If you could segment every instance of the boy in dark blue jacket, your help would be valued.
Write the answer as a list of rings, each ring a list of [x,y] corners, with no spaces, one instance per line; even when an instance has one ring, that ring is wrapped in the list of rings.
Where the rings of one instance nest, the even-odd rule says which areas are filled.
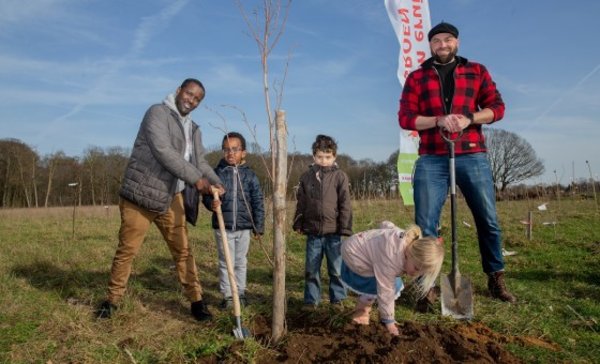
[[[240,133],[230,132],[223,137],[222,148],[224,156],[214,170],[223,183],[227,192],[221,196],[221,208],[226,231],[230,254],[234,267],[234,272],[241,304],[248,305],[245,295],[247,266],[247,256],[250,240],[251,231],[254,236],[262,235],[264,230],[264,208],[263,193],[258,178],[252,169],[245,164],[246,150],[246,140]],[[232,295],[228,277],[221,235],[216,214],[213,211],[212,222],[216,240],[219,258],[219,270],[220,290],[224,298],[221,304],[221,308],[229,308],[232,304]],[[212,195],[203,195],[203,204],[210,210],[214,211],[219,202],[214,200]]]

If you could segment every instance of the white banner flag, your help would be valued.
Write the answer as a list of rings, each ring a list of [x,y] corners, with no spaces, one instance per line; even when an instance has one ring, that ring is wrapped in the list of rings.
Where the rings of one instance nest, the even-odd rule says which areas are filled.
[[[402,86],[408,74],[417,68],[421,63],[427,59],[430,53],[427,35],[431,27],[428,0],[384,0],[389,17],[398,39],[400,47],[399,58],[399,65],[397,75]],[[418,132],[400,129],[400,144],[397,164],[399,179],[399,187],[404,205],[414,205],[412,179],[414,164],[418,156]]]

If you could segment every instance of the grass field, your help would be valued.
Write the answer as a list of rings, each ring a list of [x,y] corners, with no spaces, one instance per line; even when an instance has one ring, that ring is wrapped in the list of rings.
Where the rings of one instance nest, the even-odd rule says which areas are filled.
[[[203,357],[217,353],[232,343],[230,314],[215,308],[221,298],[218,292],[216,248],[207,210],[202,212],[198,226],[190,228],[190,236],[207,299],[216,318],[211,324],[197,324],[189,314],[189,305],[181,294],[167,249],[156,228],[152,228],[134,265],[134,272],[122,305],[111,320],[96,320],[93,316],[94,309],[104,296],[119,225],[118,207],[77,207],[73,221],[73,208],[0,210],[0,362],[13,363],[184,363],[202,361]],[[549,201],[548,211],[538,211],[537,206],[546,201],[499,202],[498,209],[506,249],[517,253],[506,257],[507,284],[519,300],[518,304],[510,305],[491,300],[487,294],[485,277],[482,272],[472,219],[463,201],[459,201],[458,212],[461,274],[472,278],[475,294],[475,319],[501,334],[533,337],[554,344],[555,350],[538,346],[523,346],[508,344],[508,348],[525,362],[599,363],[600,358],[600,218],[593,200],[573,200]],[[270,254],[271,237],[268,233],[261,242],[253,241],[249,259],[248,294],[253,304],[244,310],[245,320],[257,315],[271,316],[271,269],[266,254]],[[388,218],[402,227],[412,221],[412,209],[403,207],[399,201],[354,201],[354,231],[376,227],[381,220]],[[287,236],[287,295],[290,308],[301,303],[303,286],[304,237],[291,232]],[[397,305],[396,319],[428,323],[447,320],[438,314],[417,314],[409,299],[401,298],[405,302]],[[255,340],[245,340],[233,361],[253,362],[257,351],[269,349]],[[450,230],[448,214],[445,210],[442,229],[449,253]],[[532,210],[534,224],[532,240],[526,237],[524,223]],[[450,253],[442,271],[448,274]],[[290,214],[295,205],[290,203]]]

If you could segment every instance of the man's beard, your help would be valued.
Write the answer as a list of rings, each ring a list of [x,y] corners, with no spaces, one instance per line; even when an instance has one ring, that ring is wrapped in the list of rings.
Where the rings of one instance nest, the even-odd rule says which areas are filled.
[[[435,54],[434,52],[433,57],[435,61],[436,62],[440,64],[445,64],[453,60],[457,53],[457,48],[455,48],[448,53],[448,54],[441,57],[437,54]]]

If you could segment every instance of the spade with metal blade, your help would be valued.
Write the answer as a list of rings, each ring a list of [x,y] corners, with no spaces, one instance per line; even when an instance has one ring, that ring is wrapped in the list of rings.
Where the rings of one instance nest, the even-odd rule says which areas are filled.
[[[458,257],[457,227],[456,220],[456,184],[455,161],[455,153],[454,142],[460,137],[462,133],[455,139],[451,139],[449,135],[444,131],[440,129],[441,135],[447,143],[449,148],[449,164],[451,199],[451,227],[452,243],[451,247],[452,251],[452,267],[449,275],[441,275],[441,293],[442,315],[446,316],[450,316],[456,319],[472,320],[473,316],[473,294],[472,285],[470,279],[461,275],[459,270]]]
[[[236,339],[241,340],[250,337],[250,331],[246,328],[242,327],[241,320],[241,311],[237,285],[234,274],[229,248],[221,206],[219,203],[215,210],[217,216],[221,237],[223,253],[225,258],[229,282],[231,289],[233,305],[233,309],[236,325],[233,330],[233,334]],[[212,192],[215,200],[219,200],[219,192],[217,189],[213,188]]]

